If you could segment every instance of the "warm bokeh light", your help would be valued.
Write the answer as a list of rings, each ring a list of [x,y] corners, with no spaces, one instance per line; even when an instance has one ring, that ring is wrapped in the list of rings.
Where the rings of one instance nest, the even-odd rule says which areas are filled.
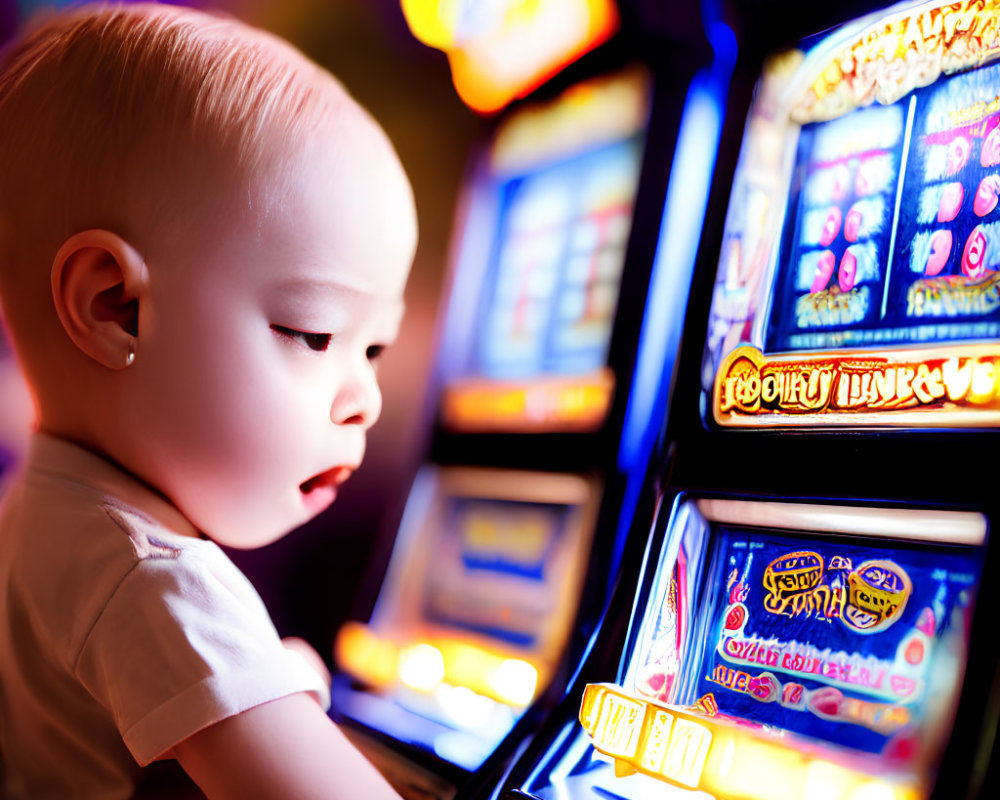
[[[488,722],[496,707],[496,702],[463,686],[451,686],[443,683],[438,689],[436,693],[440,703],[446,714],[454,725],[461,729],[475,730],[484,727]]]
[[[513,99],[525,95],[561,69],[610,37],[618,27],[617,6],[612,0],[550,0],[541,4],[535,0],[506,0],[501,2],[462,4],[454,0],[402,0],[401,4],[412,33],[420,40],[447,53],[456,89],[463,100],[473,109],[486,113],[500,110]]]
[[[455,431],[503,430],[508,431],[587,431],[599,428],[606,416],[613,392],[614,377],[609,370],[602,369],[588,376],[546,376],[516,384],[472,379],[455,383],[445,389],[442,406],[445,425]]]
[[[417,691],[426,692],[431,692],[440,684],[445,675],[445,664],[444,657],[439,649],[427,643],[419,643],[402,649],[399,654],[398,665],[399,680],[406,686]]]
[[[379,636],[366,625],[351,621],[344,624],[337,634],[334,649],[336,664],[340,669],[374,687],[385,687],[395,684],[397,676],[398,648],[394,643]]]
[[[339,668],[374,688],[388,688],[400,683],[413,690],[426,693],[447,689],[449,708],[454,708],[454,689],[466,689],[491,707],[496,702],[509,706],[523,708],[534,699],[540,679],[538,667],[526,661],[455,639],[436,639],[402,643],[380,635],[369,626],[350,621],[342,627],[338,634],[335,647],[335,658]]]
[[[533,698],[537,687],[538,675],[536,668],[522,659],[505,659],[498,665],[493,673],[491,681],[492,687],[501,700],[511,705],[520,706],[526,706]]]

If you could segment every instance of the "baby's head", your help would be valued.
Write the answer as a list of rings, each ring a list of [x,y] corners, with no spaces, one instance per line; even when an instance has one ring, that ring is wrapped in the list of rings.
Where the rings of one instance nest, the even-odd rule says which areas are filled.
[[[339,485],[362,460],[366,433],[382,406],[374,368],[379,354],[396,336],[402,310],[402,295],[415,244],[416,224],[409,184],[385,135],[334,79],[283,42],[239,23],[165,5],[88,7],[51,20],[7,55],[0,73],[0,288],[7,326],[36,400],[39,427],[104,454],[166,496],[200,529],[224,544],[248,548],[272,541],[329,505]]]

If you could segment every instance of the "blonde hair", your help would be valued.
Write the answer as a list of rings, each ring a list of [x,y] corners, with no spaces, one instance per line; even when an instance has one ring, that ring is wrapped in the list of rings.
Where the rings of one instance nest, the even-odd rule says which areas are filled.
[[[0,289],[4,290],[26,272],[48,271],[54,252],[69,235],[90,227],[108,227],[141,247],[152,229],[166,227],[181,235],[194,206],[203,205],[212,180],[225,173],[245,183],[264,167],[280,164],[285,154],[299,149],[310,133],[353,102],[333,78],[281,40],[233,20],[183,8],[150,3],[129,5],[91,4],[51,18],[10,49],[0,63]]]

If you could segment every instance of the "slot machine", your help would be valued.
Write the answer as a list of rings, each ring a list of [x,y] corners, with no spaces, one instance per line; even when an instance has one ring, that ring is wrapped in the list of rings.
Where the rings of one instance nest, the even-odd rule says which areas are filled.
[[[797,43],[746,34],[732,102],[720,162],[691,298],[675,392],[656,455],[659,470],[648,491],[657,509],[653,526],[632,528],[646,548],[620,583],[593,652],[563,700],[493,794],[505,798],[661,798],[885,800],[997,796],[999,672],[995,631],[997,550],[991,531],[1000,513],[988,464],[1000,438],[1000,306],[993,300],[1000,267],[993,189],[1000,163],[1000,4],[988,2],[906,3],[873,11],[816,35],[788,14]]]
[[[658,56],[639,57],[651,48],[650,32],[625,4],[593,3],[616,19],[617,33],[589,54],[552,76],[500,113],[488,141],[473,156],[457,218],[449,289],[444,303],[432,393],[428,453],[412,485],[370,619],[346,624],[337,635],[334,708],[348,734],[406,797],[474,796],[493,787],[493,775],[528,737],[581,659],[609,595],[655,439],[667,392],[662,363],[675,358],[719,129],[718,105],[733,66],[696,2],[674,7]],[[662,212],[668,174],[692,173],[670,202],[687,210],[667,230]],[[461,70],[475,72],[466,53],[449,55],[460,94],[480,103]],[[500,3],[544,16],[571,3]]]

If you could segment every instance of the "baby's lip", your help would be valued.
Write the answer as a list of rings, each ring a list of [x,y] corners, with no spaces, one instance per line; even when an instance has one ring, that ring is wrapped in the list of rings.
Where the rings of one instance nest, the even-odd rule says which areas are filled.
[[[323,487],[331,487],[335,489],[348,480],[354,470],[354,467],[343,465],[331,468],[312,477],[300,484],[300,491],[307,494],[315,489]]]

